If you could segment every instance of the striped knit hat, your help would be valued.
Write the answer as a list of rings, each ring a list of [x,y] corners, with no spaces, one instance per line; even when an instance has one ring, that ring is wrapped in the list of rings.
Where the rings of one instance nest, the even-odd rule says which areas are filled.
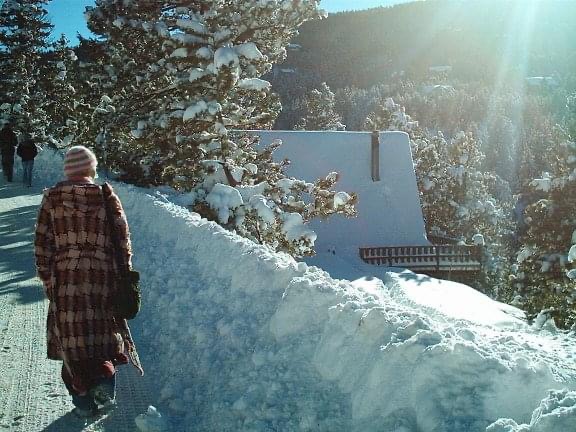
[[[71,177],[77,175],[83,175],[87,174],[89,169],[91,168],[95,170],[97,165],[97,159],[93,152],[84,146],[73,146],[67,152],[64,161],[64,172],[67,177]]]

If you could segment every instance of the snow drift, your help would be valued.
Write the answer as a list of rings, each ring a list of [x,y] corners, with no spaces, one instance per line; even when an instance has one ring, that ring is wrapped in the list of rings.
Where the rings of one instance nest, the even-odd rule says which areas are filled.
[[[132,325],[149,381],[157,390],[157,409],[170,418],[174,431],[411,431],[416,432],[485,431],[570,431],[576,423],[574,390],[576,386],[575,350],[571,336],[551,328],[533,329],[515,316],[518,311],[495,302],[463,285],[417,276],[410,272],[382,273],[380,280],[369,273],[372,269],[343,264],[334,270],[354,281],[334,279],[325,271],[254,244],[170,202],[159,192],[113,183],[123,203],[131,227],[135,257],[134,265],[142,274],[143,309]],[[58,158],[44,151],[37,163],[40,175],[47,180],[58,179],[61,168]]]

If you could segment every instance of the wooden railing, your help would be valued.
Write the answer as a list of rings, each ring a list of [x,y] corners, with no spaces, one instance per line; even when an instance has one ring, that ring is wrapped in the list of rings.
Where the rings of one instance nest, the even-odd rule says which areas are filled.
[[[369,264],[386,266],[407,268],[411,270],[427,272],[463,271],[468,272],[481,270],[482,264],[482,246],[452,245],[435,245],[433,246],[404,246],[382,247],[361,247],[359,251],[361,259]]]

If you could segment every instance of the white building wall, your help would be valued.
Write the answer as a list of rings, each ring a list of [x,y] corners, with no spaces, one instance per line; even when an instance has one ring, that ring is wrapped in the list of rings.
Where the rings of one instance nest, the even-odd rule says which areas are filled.
[[[315,249],[320,253],[335,250],[338,255],[358,255],[358,248],[364,246],[386,246],[429,245],[425,232],[408,135],[402,132],[380,132],[380,181],[371,181],[371,132],[311,131],[253,131],[261,137],[261,145],[268,145],[278,138],[284,143],[275,153],[276,160],[288,159],[292,162],[287,171],[290,176],[303,179],[311,182],[333,171],[340,173],[340,179],[336,186],[337,190],[358,193],[358,217],[350,219],[335,215],[326,221],[313,221],[312,228],[319,234]]]

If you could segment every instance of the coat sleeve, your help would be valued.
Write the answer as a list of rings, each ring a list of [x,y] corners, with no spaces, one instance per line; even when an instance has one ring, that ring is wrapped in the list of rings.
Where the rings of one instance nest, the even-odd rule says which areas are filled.
[[[108,205],[111,211],[113,219],[113,222],[116,228],[116,232],[118,233],[119,241],[122,252],[123,261],[131,268],[132,266],[131,260],[132,256],[132,249],[129,228],[126,216],[119,198],[114,192],[111,186],[108,185],[110,193],[107,197]]]
[[[52,285],[53,265],[53,261],[55,249],[55,241],[52,221],[50,213],[51,206],[47,191],[45,191],[38,215],[35,234],[35,256],[37,273],[44,286],[45,292],[49,299],[52,299],[52,291],[54,287]]]

